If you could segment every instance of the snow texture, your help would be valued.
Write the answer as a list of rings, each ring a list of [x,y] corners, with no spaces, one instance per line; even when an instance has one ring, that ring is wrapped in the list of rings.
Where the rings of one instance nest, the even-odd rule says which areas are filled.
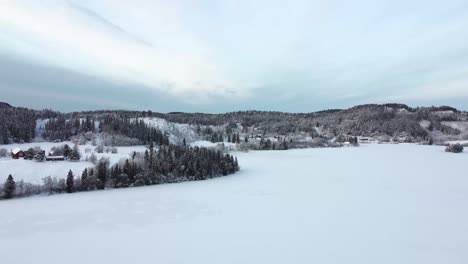
[[[181,144],[185,137],[187,143],[195,141],[198,137],[196,133],[192,127],[188,124],[182,124],[169,122],[165,119],[152,117],[153,118],[139,118],[139,120],[143,120],[145,124],[159,129],[160,130],[169,134],[169,142],[176,144]]]
[[[197,141],[190,143],[190,145],[195,147],[196,146],[200,147],[213,148],[219,146],[217,145],[222,143],[214,143],[209,141],[203,140],[199,140],[201,141]]]
[[[69,263],[201,263],[205,264],[232,263],[320,263],[395,264],[468,263],[468,178],[466,172],[468,153],[457,154],[445,153],[443,148],[434,146],[369,144],[356,148],[335,148],[237,153],[242,169],[235,175],[205,181],[83,193],[34,197],[0,202],[0,248],[2,252],[2,263]]]
[[[39,142],[44,141],[43,137],[42,136],[45,132],[45,127],[49,119],[37,119],[36,121],[35,136],[34,140],[35,142]]]

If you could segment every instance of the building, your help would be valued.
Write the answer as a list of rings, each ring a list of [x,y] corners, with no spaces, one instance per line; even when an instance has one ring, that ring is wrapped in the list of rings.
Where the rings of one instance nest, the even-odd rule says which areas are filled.
[[[11,157],[14,159],[24,158],[25,156],[25,152],[18,148],[16,148],[11,151]]]
[[[65,160],[65,157],[63,156],[46,156],[46,161],[61,161]]]

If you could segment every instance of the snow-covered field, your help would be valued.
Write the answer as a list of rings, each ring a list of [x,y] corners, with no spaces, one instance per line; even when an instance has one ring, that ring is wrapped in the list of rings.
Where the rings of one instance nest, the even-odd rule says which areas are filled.
[[[335,148],[237,153],[242,169],[235,175],[206,181],[84,193],[58,195],[47,197],[34,197],[0,202],[0,246],[2,263],[165,263],[256,263],[380,263],[425,263],[468,263],[468,179],[467,175],[468,153],[457,154],[445,153],[443,147],[408,145],[365,145],[358,148]]]
[[[89,157],[96,147],[89,144],[87,145],[80,145],[81,161],[77,162],[67,161],[50,161],[38,162],[34,160],[27,160],[21,159],[15,160],[9,157],[0,158],[0,182],[4,182],[10,173],[11,173],[16,181],[23,180],[31,183],[42,184],[42,179],[48,176],[60,178],[66,178],[68,171],[72,170],[75,175],[81,175],[82,171],[86,168],[93,166],[93,164],[86,161],[86,157]],[[147,148],[144,146],[130,146],[128,147],[117,147],[118,151],[116,154],[108,153],[95,153],[97,158],[105,157],[109,158],[111,164],[114,164],[118,162],[122,159],[127,159],[132,152],[144,152]],[[17,147],[25,151],[32,147],[39,146],[48,153],[52,147],[68,144],[73,148],[73,142],[67,142],[53,143],[49,142],[33,142],[35,143],[0,145],[0,148],[4,148],[9,151]],[[86,149],[91,149],[91,152],[86,153]]]

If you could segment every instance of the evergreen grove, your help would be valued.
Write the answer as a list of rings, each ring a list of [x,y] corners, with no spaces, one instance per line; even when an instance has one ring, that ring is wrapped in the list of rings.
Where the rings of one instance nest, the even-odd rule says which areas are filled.
[[[20,182],[16,183],[11,174],[4,184],[0,185],[0,199],[8,199],[16,197],[23,197],[40,194],[46,194],[67,193],[139,186],[202,180],[232,174],[239,170],[239,165],[236,157],[216,150],[200,147],[179,146],[170,144],[156,147],[152,143],[144,153],[133,153],[129,159],[111,166],[109,160],[105,158],[101,158],[94,167],[85,169],[81,175],[76,175],[70,170],[65,178],[60,179],[48,177],[44,178],[42,185]]]

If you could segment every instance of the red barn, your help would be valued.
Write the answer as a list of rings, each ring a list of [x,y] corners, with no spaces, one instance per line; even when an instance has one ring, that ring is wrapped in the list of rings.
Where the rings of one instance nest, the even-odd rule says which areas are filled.
[[[11,151],[11,157],[14,159],[24,158],[25,156],[25,152],[18,148],[16,148]]]

